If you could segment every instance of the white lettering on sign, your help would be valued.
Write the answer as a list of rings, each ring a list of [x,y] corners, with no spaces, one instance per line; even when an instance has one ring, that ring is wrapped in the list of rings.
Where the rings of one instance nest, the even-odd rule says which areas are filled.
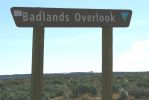
[[[23,12],[23,21],[32,21],[30,22],[36,21],[40,21],[38,22],[45,21],[50,21],[48,22],[53,21],[61,21],[64,22],[62,21],[68,22],[69,20],[69,15],[65,15],[64,12],[61,12],[61,14],[50,14],[52,15],[48,14],[47,14],[42,11],[41,11],[37,14],[31,14],[27,12]]]
[[[69,22],[70,20],[70,15],[66,14],[63,12],[62,12],[59,14],[48,14],[41,10],[42,11],[38,11],[40,12],[36,14],[32,14],[24,11],[24,12],[19,10],[15,10],[14,12],[14,16],[23,17],[23,21],[26,21],[24,22],[29,21],[33,22],[36,21],[41,22],[41,21],[45,22],[43,21],[54,21]],[[92,22],[90,23],[95,22],[114,22],[116,21],[115,17],[112,13],[104,15],[100,14],[101,13],[96,13],[92,15],[85,15],[78,13],[74,13],[74,20],[77,22]]]
[[[75,13],[75,21],[78,22],[83,21],[84,22],[88,21],[89,22],[115,22],[115,15],[114,17],[112,13],[109,14],[111,15],[101,15],[98,13],[97,13],[93,15],[82,15],[79,13]]]

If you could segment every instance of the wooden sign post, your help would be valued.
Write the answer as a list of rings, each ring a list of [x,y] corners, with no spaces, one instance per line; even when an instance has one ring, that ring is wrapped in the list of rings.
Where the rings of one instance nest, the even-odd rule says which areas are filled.
[[[44,28],[47,27],[102,27],[102,100],[112,100],[112,85],[113,55],[113,48],[112,50],[113,38],[112,34],[113,32],[113,27],[128,27],[130,23],[132,12],[131,10],[118,10],[98,9],[79,9],[59,8],[36,8],[18,7],[15,7],[11,8],[12,15],[15,21],[17,27],[33,27],[33,41],[32,62],[32,97],[31,95],[32,100],[42,100],[42,96],[43,78],[43,64],[44,44]]]
[[[33,98],[30,100],[42,100],[42,94],[43,82],[42,84],[43,80],[43,60],[44,56],[43,58],[44,50],[44,27],[42,26],[37,26],[33,27],[33,41],[32,56],[32,80],[31,78],[32,87],[31,85],[32,90],[32,94],[31,98]]]
[[[112,32],[113,28],[111,27],[107,28],[102,28],[102,100],[112,100],[112,74],[113,70],[112,72],[113,68],[113,52],[111,51],[113,51],[112,47],[113,49],[113,34],[112,36],[113,30]]]

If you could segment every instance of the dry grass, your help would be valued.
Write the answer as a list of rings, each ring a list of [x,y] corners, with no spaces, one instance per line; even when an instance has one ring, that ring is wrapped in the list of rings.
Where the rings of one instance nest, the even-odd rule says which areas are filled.
[[[87,94],[82,95],[81,97],[73,99],[75,98],[72,99],[68,99],[70,100],[102,100],[102,98],[100,97],[92,97]],[[118,97],[119,99],[119,94],[113,94],[113,96],[112,100],[119,100]],[[64,100],[62,96],[61,97],[57,97],[49,100]],[[129,99],[127,100],[135,100],[135,98],[133,97],[129,97]],[[81,98],[82,99],[80,99],[80,98]]]

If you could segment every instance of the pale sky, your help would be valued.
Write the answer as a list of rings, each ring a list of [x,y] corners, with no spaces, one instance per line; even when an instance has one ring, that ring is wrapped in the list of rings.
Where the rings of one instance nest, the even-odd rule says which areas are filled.
[[[114,42],[113,43],[113,59],[114,57],[113,66],[113,71],[149,71],[149,32],[148,28],[149,20],[149,15],[148,10],[149,8],[147,0],[86,0],[27,0],[0,0],[0,8],[1,10],[0,17],[1,15],[0,22],[0,75],[13,74],[30,74],[31,70],[32,42],[32,28],[21,28],[16,26],[11,14],[10,9],[12,7],[44,7],[48,8],[52,7],[57,8],[78,8],[101,9],[128,9],[132,10],[132,18],[129,27],[125,28],[114,28],[113,33]],[[87,72],[92,71],[97,72],[101,72],[101,28],[49,28],[51,27],[45,29],[45,43],[44,66],[44,73],[50,73],[73,72]]]

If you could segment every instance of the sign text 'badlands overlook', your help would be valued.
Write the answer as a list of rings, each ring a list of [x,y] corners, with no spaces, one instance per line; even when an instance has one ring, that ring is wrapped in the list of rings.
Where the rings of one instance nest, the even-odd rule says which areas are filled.
[[[12,14],[17,26],[20,27],[32,27],[38,25],[42,25],[45,27],[125,27],[129,26],[130,21],[132,13],[131,10],[117,10],[99,9],[78,9],[60,8],[35,8],[17,7],[13,7],[11,10]]]

